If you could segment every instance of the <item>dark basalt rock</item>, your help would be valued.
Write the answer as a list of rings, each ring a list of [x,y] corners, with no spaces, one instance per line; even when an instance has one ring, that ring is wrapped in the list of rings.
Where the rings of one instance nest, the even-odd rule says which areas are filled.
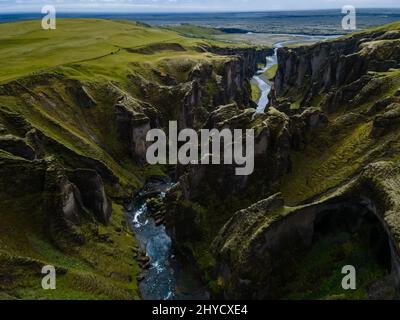
[[[387,96],[375,102],[365,113],[365,114],[370,116],[382,111],[388,106],[392,103],[393,103],[399,100],[394,97],[395,96]]]
[[[396,124],[400,123],[400,103],[392,103],[386,108],[384,113],[375,117],[373,124],[373,128],[371,132],[371,137],[377,138],[382,136],[390,131]]]
[[[398,31],[386,33],[365,33],[334,41],[319,43],[314,45],[295,48],[279,48],[278,53],[278,59],[279,65],[275,79],[273,92],[276,97],[288,97],[294,100],[300,99],[300,107],[307,106],[313,98],[319,94],[332,92],[327,104],[327,110],[334,110],[339,103],[347,102],[355,97],[358,92],[365,84],[360,82],[363,77],[368,76],[369,71],[380,72],[387,71],[392,68],[400,68],[400,43],[398,39]],[[386,41],[376,41],[383,37]],[[369,98],[368,93],[362,96]],[[355,105],[360,101],[354,101]]]
[[[246,77],[250,78],[255,74],[258,69],[258,63],[265,63],[266,57],[273,54],[273,49],[269,48],[263,48],[259,49],[253,48],[237,48],[217,47],[213,46],[211,47],[204,47],[206,51],[212,52],[221,55],[238,56],[241,58],[244,72]]]
[[[83,205],[88,209],[93,212],[97,220],[104,224],[108,224],[112,211],[112,205],[111,200],[107,198],[102,180],[96,171],[87,169],[79,169],[72,171],[68,171],[67,173],[69,180],[77,186],[80,192],[82,200]]]
[[[35,153],[38,158],[43,158],[45,154],[45,142],[46,138],[40,131],[36,129],[33,129],[28,132],[27,131],[26,138],[27,142],[33,147]]]
[[[78,227],[90,216],[83,204],[80,191],[76,185],[70,182],[63,168],[51,159],[47,161],[47,166],[45,176],[45,183],[42,191],[44,194],[44,208],[48,221],[47,233],[55,245],[62,249],[68,249],[71,244],[76,245],[83,245],[87,240]]]
[[[370,76],[366,75],[355,81],[349,84],[342,86],[338,88],[332,88],[332,90],[327,92],[320,105],[322,109],[329,113],[336,111],[341,105],[345,104],[349,104],[367,85],[373,78]]]
[[[28,160],[34,160],[35,158],[35,153],[32,147],[27,144],[24,139],[11,135],[3,135],[5,136],[0,136],[0,149],[2,149],[10,153]]]
[[[131,157],[139,163],[146,163],[146,155],[147,145],[146,136],[151,127],[159,124],[158,114],[149,104],[139,101],[129,96],[123,96],[115,106],[115,110],[119,139],[127,146],[127,150],[129,150]]]
[[[382,280],[380,280],[372,284],[368,292],[368,298],[371,300],[396,300],[400,297],[393,286],[394,280],[393,278],[389,276]]]
[[[399,240],[397,215],[399,204],[398,186],[399,182],[399,167],[393,163],[379,162],[366,167],[359,177],[327,195],[321,200],[293,208],[285,207],[278,194],[270,197],[236,213],[224,226],[213,244],[213,249],[216,255],[218,263],[218,274],[224,279],[225,297],[229,299],[259,299],[272,298],[288,275],[283,270],[290,271],[290,265],[286,259],[297,252],[302,252],[309,249],[319,228],[332,231],[336,230],[345,230],[350,233],[356,232],[367,216],[375,217],[374,222],[379,225],[383,236],[388,240],[384,243],[389,253],[389,260],[386,265],[391,272],[390,291],[398,290],[400,283],[400,253],[398,247]],[[371,296],[376,296],[386,290],[377,285],[371,287]]]
[[[79,84],[77,84],[67,88],[67,90],[72,97],[76,104],[82,108],[90,108],[96,106],[96,102],[95,101],[89,93],[87,88]]]
[[[291,145],[294,150],[301,150],[305,148],[308,143],[308,139],[309,135],[312,131],[328,124],[328,119],[324,113],[319,109],[310,107],[305,109],[302,113],[291,116],[290,119]]]
[[[9,111],[8,109],[4,108],[0,108],[0,119],[2,119],[3,125],[6,128],[10,128],[16,131],[20,136],[24,136],[28,131],[32,129],[31,125],[29,124],[23,116],[15,112]]]
[[[40,160],[30,161],[23,158],[13,157],[1,150],[0,151],[0,188],[3,193],[15,198],[23,196],[27,194],[35,194],[43,190],[45,183],[45,172],[47,166],[45,162]]]

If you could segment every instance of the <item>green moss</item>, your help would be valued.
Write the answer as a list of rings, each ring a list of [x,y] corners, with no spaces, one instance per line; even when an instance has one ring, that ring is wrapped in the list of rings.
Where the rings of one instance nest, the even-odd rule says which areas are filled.
[[[348,300],[368,299],[368,289],[375,282],[388,275],[388,271],[378,264],[373,256],[370,244],[365,240],[369,237],[363,237],[360,233],[352,237],[347,234],[336,234],[320,240],[312,248],[299,262],[293,269],[294,273],[280,293],[284,299],[325,299],[332,300],[337,299],[344,300]],[[343,290],[341,284],[344,276],[341,271],[344,265],[351,265],[355,266],[357,271],[356,278],[356,290]]]
[[[253,79],[251,82],[251,97],[252,101],[256,102],[256,104],[259,100],[261,96],[261,91],[257,84]]]
[[[274,64],[276,65],[271,66],[268,70],[264,72],[262,76],[268,81],[273,81],[275,77],[278,68],[278,64]]]
[[[291,173],[284,177],[280,188],[286,201],[290,205],[295,205],[339,185],[355,175],[367,164],[374,160],[393,159],[399,150],[395,145],[400,133],[399,128],[393,127],[389,134],[379,139],[374,139],[370,136],[373,126],[373,116],[369,117],[359,115],[364,111],[369,109],[379,98],[394,94],[400,83],[400,75],[398,71],[393,71],[383,75],[385,84],[383,92],[352,108],[344,105],[335,113],[329,115],[329,124],[323,128],[317,130],[308,138],[309,142],[306,148],[301,151],[292,151],[291,158],[293,163]],[[321,96],[317,96],[313,102],[316,106],[321,99]]]
[[[365,123],[358,126],[347,132],[344,130],[335,136],[326,129],[321,129],[318,133],[314,133],[318,138],[302,152],[292,152],[293,169],[291,173],[284,177],[280,188],[284,197],[288,204],[295,204],[310,198],[338,185],[357,172],[363,166],[365,157],[373,142],[370,137],[370,132],[372,127],[372,123]]]
[[[53,245],[42,229],[46,218],[40,209],[32,210],[27,218],[25,209],[39,200],[35,194],[26,198],[8,200],[2,196],[2,204],[7,204],[7,211],[3,209],[0,213],[2,221],[0,239],[0,257],[1,263],[0,274],[2,278],[8,278],[12,282],[4,282],[0,288],[11,297],[29,299],[139,299],[139,294],[135,275],[141,271],[134,259],[132,249],[136,244],[131,233],[127,229],[125,221],[125,215],[121,207],[117,205],[114,206],[111,224],[106,227],[92,224],[85,227],[85,234],[87,241],[82,247],[71,247],[68,252],[61,251]],[[56,266],[57,276],[57,290],[43,290],[41,286],[42,275],[41,268],[48,264]],[[107,235],[108,242],[101,242],[98,238],[99,234]],[[13,242],[9,241],[12,236]],[[39,204],[36,208],[41,208]]]

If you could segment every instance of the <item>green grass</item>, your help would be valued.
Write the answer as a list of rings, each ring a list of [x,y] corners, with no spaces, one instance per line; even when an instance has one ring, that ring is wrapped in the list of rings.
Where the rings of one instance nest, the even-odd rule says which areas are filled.
[[[276,64],[272,66],[269,69],[264,72],[262,76],[267,80],[269,81],[273,81],[277,71],[278,67],[278,65]]]
[[[0,24],[0,63],[2,67],[0,71],[0,83],[2,83],[43,70],[50,71],[62,66],[70,68],[75,75],[81,74],[84,78],[102,75],[107,78],[120,79],[130,70],[129,63],[153,63],[166,56],[170,56],[171,51],[162,49],[162,44],[177,43],[188,50],[179,54],[180,56],[189,55],[200,56],[193,48],[201,41],[184,37],[175,32],[164,29],[146,27],[132,22],[91,19],[57,19],[57,30],[42,30],[39,21],[29,21]],[[142,50],[152,45],[158,46],[153,55],[132,52]]]
[[[370,136],[373,125],[374,116],[368,117],[361,117],[358,113],[369,109],[379,98],[393,94],[400,84],[400,71],[395,70],[382,74],[386,83],[386,89],[380,96],[372,97],[364,103],[351,110],[344,105],[335,113],[329,115],[329,125],[314,132],[306,148],[301,151],[292,151],[291,156],[293,164],[291,173],[284,176],[280,188],[287,203],[293,206],[337,186],[353,176],[367,164],[375,160],[395,160],[398,153],[397,143],[400,133],[399,128],[393,128],[390,133],[379,139],[374,139]],[[349,116],[353,111],[354,122],[351,126],[344,123]],[[393,150],[389,153],[385,148]],[[318,104],[319,97],[314,101]]]
[[[208,45],[209,42],[187,38],[168,30],[148,27],[132,22],[91,19],[57,19],[57,30],[41,30],[39,21],[27,21],[0,25],[0,62],[3,66],[0,71],[0,84],[16,80],[22,85],[17,95],[0,94],[0,105],[20,114],[46,135],[77,154],[100,160],[124,183],[138,187],[142,178],[155,170],[147,168],[139,168],[126,159],[126,148],[119,142],[114,121],[109,121],[116,116],[114,107],[117,96],[106,88],[111,83],[121,91],[132,95],[141,94],[139,89],[132,87],[132,82],[129,77],[134,76],[155,82],[161,81],[153,73],[169,74],[181,82],[186,82],[190,70],[198,63],[221,64],[229,58],[198,51],[198,45]],[[87,110],[77,107],[66,91],[71,78],[87,86],[99,105]],[[52,103],[44,103],[42,98],[32,101],[31,93],[46,96]],[[22,89],[29,87],[29,91]]]
[[[130,231],[126,228],[125,215],[120,206],[114,205],[111,225],[107,227],[90,224],[86,226],[85,236],[87,240],[86,244],[80,247],[71,246],[68,252],[62,251],[51,243],[43,230],[46,217],[41,210],[41,194],[28,195],[15,201],[0,193],[2,207],[0,214],[2,222],[0,229],[0,277],[10,280],[0,284],[0,291],[11,297],[22,299],[139,299],[139,294],[135,275],[141,271],[133,258],[132,248],[137,245]],[[48,264],[56,266],[57,275],[57,290],[43,290],[41,286],[41,268]],[[103,243],[98,241],[95,234],[107,234],[112,243]],[[112,273],[121,275],[119,279],[110,277]],[[28,217],[25,209],[29,207],[33,208]]]
[[[261,91],[256,82],[254,81],[256,80],[252,80],[251,83],[251,94],[252,101],[256,102],[256,104],[259,100],[261,96]]]
[[[170,95],[170,89],[163,84],[163,77],[171,76],[179,83],[186,83],[191,70],[198,64],[212,65],[218,71],[231,57],[217,55],[199,50],[199,46],[226,45],[216,41],[188,38],[170,30],[149,27],[140,23],[92,19],[57,19],[57,30],[41,30],[40,21],[29,21],[0,24],[0,108],[6,112],[13,112],[23,118],[28,126],[39,130],[46,138],[44,157],[51,157],[66,168],[79,168],[88,166],[82,162],[82,158],[93,159],[118,177],[119,183],[105,181],[107,194],[118,199],[129,196],[140,186],[147,176],[163,174],[164,167],[140,166],[134,162],[118,131],[115,106],[122,94],[138,101],[132,107],[132,112],[143,113],[141,99],[148,102],[167,118],[174,117],[181,107],[180,97]],[[57,247],[45,229],[48,224],[43,200],[48,196],[41,185],[17,194],[0,191],[1,206],[0,211],[0,257],[3,262],[0,271],[1,277],[9,277],[11,282],[0,286],[3,298],[44,299],[139,299],[136,276],[140,271],[133,257],[134,238],[123,223],[125,217],[121,207],[114,204],[111,224],[107,227],[91,222],[78,228],[88,241],[80,248],[72,245],[62,249]],[[45,264],[53,264],[62,271],[57,279],[57,291],[43,291],[40,285],[40,267]],[[83,86],[97,103],[88,108],[80,106],[69,89]],[[44,170],[38,162],[27,164],[23,171],[19,171],[19,159],[16,166],[19,181],[12,186],[29,186],[29,177],[37,173],[32,170],[30,176],[25,173],[31,169]],[[26,132],[3,120],[0,112],[0,123],[10,131],[24,139]],[[7,186],[13,174],[3,167],[5,173],[0,180],[0,184]],[[211,81],[205,85],[212,95],[215,84]],[[145,93],[141,85],[152,84],[150,93]],[[2,152],[1,157],[14,159],[11,155]],[[110,241],[104,242],[99,235],[106,236]]]
[[[400,23],[399,21],[388,24],[382,25],[383,26],[372,27],[359,31],[343,36],[343,38],[350,37],[357,35],[368,33],[376,31],[382,31],[380,30],[387,31],[399,31],[400,29]],[[334,41],[334,39],[330,40],[328,41]]]
[[[77,19],[57,19],[57,30],[42,30],[39,21],[20,22],[0,25],[0,62],[3,66],[0,75],[0,81],[4,82],[19,77],[41,70],[52,68],[63,65],[88,61],[95,61],[116,53],[123,48],[130,47],[130,48],[143,46],[153,42],[168,41],[176,40],[180,38],[177,34],[159,29],[144,28],[133,23],[127,23],[120,21]],[[9,60],[11,55],[13,59]]]

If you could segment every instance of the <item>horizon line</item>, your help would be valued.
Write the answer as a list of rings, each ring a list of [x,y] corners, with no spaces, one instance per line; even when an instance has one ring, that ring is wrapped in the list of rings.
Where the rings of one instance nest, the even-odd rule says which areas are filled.
[[[218,9],[210,10],[200,10],[196,11],[190,10],[168,11],[164,10],[148,11],[137,11],[99,10],[77,10],[73,9],[69,10],[61,10],[56,12],[59,14],[122,14],[126,15],[133,14],[193,14],[216,13],[262,13],[285,12],[294,12],[317,11],[332,11],[341,10],[341,7],[337,7],[333,8],[326,8],[312,9],[308,8],[300,9],[283,9],[249,10],[227,10],[223,9],[219,10]],[[1,14],[43,14],[39,11],[34,10],[28,9],[30,10],[7,10],[3,12],[0,10]],[[400,5],[397,7],[362,7],[356,8],[356,10],[373,9],[387,9],[400,9]]]

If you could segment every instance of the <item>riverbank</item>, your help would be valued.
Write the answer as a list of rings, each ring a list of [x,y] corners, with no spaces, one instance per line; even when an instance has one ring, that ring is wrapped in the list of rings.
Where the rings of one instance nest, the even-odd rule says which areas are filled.
[[[319,36],[305,35],[299,34],[297,35],[282,35],[284,36],[293,37],[296,39],[287,40],[275,43],[274,46],[274,54],[266,58],[266,63],[264,67],[260,69],[257,73],[252,79],[252,84],[258,87],[258,92],[256,95],[258,98],[257,102],[257,106],[256,113],[264,113],[265,109],[269,102],[269,97],[268,97],[272,87],[272,83],[269,78],[275,76],[272,72],[268,78],[263,75],[275,68],[278,63],[277,53],[279,48],[281,48],[287,45],[299,45],[312,44],[321,41],[325,41],[336,38],[341,36],[331,35],[325,35]]]
[[[132,208],[128,213],[132,229],[139,244],[141,249],[146,255],[148,263],[142,275],[141,283],[139,287],[143,298],[147,300],[209,300],[209,295],[201,282],[200,278],[195,269],[186,262],[183,257],[176,253],[172,242],[167,232],[164,224],[157,221],[152,213],[151,200],[162,201],[168,191],[174,184],[167,178],[153,178],[148,180],[145,186],[133,199]]]

